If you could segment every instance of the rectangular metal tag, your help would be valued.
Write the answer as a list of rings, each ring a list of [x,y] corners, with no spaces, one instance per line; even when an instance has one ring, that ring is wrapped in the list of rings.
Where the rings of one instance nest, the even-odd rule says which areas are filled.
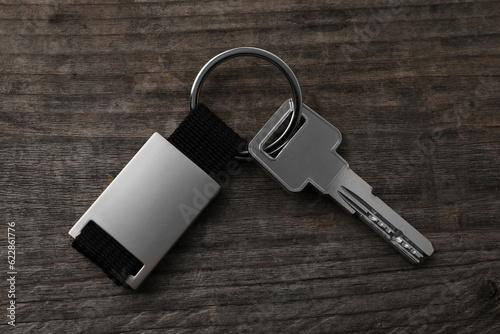
[[[89,221],[93,221],[103,229],[142,262],[143,266],[135,276],[129,276],[126,281],[129,286],[136,289],[187,228],[220,190],[220,185],[169,142],[156,132],[139,151],[78,221],[68,233],[75,239],[82,229]]]

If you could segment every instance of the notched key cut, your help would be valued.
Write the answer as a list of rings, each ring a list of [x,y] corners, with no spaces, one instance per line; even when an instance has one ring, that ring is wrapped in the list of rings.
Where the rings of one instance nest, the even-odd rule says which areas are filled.
[[[421,263],[425,258],[433,253],[432,243],[381,200],[372,194],[372,187],[351,170],[348,163],[335,151],[342,139],[340,131],[308,107],[303,104],[303,124],[290,140],[275,157],[268,155],[263,149],[266,143],[292,111],[293,105],[289,99],[277,111],[249,144],[249,150],[254,159],[258,162],[290,192],[299,192],[308,184],[312,185],[322,193],[330,196],[347,211],[358,216],[367,224],[413,263]]]

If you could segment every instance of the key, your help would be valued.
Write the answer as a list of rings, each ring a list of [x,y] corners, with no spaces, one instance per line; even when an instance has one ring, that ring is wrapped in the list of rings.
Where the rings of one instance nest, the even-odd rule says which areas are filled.
[[[356,215],[383,238],[393,246],[404,256],[413,263],[420,264],[433,253],[433,247],[429,240],[425,237],[380,199],[372,194],[372,187],[349,168],[349,164],[335,151],[342,139],[340,131],[304,104],[303,109],[303,124],[286,145],[274,157],[263,151],[266,143],[277,130],[293,109],[293,104],[291,100],[287,100],[252,140],[249,144],[249,151],[253,158],[259,163],[290,192],[299,192],[309,183],[322,193],[328,195],[348,212]]]

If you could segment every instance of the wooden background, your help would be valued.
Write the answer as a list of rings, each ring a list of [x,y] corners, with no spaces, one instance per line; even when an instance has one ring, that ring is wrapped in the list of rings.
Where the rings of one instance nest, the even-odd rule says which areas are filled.
[[[0,332],[43,333],[485,333],[500,333],[499,283],[500,279],[500,177],[500,1],[388,0],[289,1],[272,3],[264,0],[240,1],[0,0],[0,232],[2,263],[0,304],[4,315],[7,304],[7,222],[16,222],[16,329],[8,325],[6,315],[0,316]],[[364,224],[312,190],[289,195],[254,163],[245,163],[203,215],[178,242],[138,292],[114,286],[101,270],[71,248],[67,232],[155,130],[167,137],[187,114],[190,87],[199,69],[215,54],[237,46],[258,46],[279,55],[294,70],[302,86],[305,103],[341,130],[344,138],[339,150],[354,170],[374,187],[374,192],[432,241],[436,253],[420,268],[409,263]],[[209,76],[200,99],[249,140],[291,93],[287,82],[276,68],[262,60],[249,58],[228,61]]]

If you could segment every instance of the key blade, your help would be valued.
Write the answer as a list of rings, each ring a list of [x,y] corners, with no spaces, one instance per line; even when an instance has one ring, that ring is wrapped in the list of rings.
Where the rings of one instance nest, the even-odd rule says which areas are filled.
[[[434,250],[430,241],[426,238],[404,219],[381,200],[372,194],[372,188],[361,178],[349,168],[345,167],[337,176],[328,187],[327,193],[340,204],[349,212],[357,215],[367,224],[393,246],[403,255],[412,262],[419,264],[432,254]]]

